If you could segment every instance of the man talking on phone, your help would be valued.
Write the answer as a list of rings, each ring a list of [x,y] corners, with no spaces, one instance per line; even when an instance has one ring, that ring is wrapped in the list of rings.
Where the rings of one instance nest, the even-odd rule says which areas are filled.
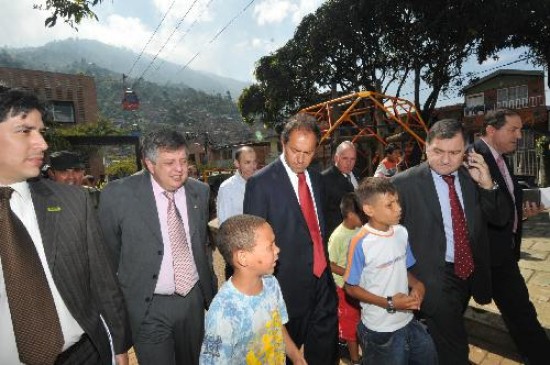
[[[487,163],[491,174],[499,186],[500,192],[507,197],[508,204],[513,211],[505,227],[497,227],[489,223],[488,228],[490,246],[493,299],[499,310],[511,336],[521,354],[530,365],[547,364],[550,358],[550,342],[537,318],[536,310],[530,301],[527,287],[519,269],[518,262],[520,258],[520,247],[522,231],[522,219],[540,213],[541,207],[532,202],[523,202],[522,191],[506,160],[505,155],[515,152],[518,142],[521,138],[522,121],[520,116],[513,110],[500,109],[492,111],[486,114],[481,138],[473,144],[475,151],[482,155]]]

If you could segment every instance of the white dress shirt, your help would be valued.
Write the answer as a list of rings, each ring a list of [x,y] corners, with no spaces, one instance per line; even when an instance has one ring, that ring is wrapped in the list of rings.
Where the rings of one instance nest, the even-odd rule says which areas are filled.
[[[217,215],[220,226],[225,220],[231,217],[243,213],[243,205],[246,183],[246,181],[240,174],[238,170],[233,176],[223,181],[219,188],[217,199]]]
[[[46,257],[36,215],[33,204],[29,187],[26,181],[8,185],[15,190],[12,194],[10,201],[10,205],[12,210],[15,214],[23,223],[34,243],[45,273],[46,278],[51,291],[59,319],[64,339],[63,351],[78,341],[84,332],[83,330],[70,313],[59,293],[54,281],[49,267],[47,263]],[[20,364],[18,352],[15,340],[4,279],[3,271],[0,264],[0,364]]]

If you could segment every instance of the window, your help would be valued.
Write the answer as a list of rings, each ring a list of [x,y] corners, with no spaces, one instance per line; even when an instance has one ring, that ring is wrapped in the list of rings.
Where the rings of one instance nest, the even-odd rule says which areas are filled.
[[[76,121],[75,119],[74,106],[72,102],[62,101],[51,101],[48,109],[51,114],[53,122],[66,123],[75,123]]]
[[[501,89],[497,89],[497,108],[509,108],[514,109],[528,107],[529,102],[528,95],[528,89],[526,85],[521,85],[523,86],[518,86]]]

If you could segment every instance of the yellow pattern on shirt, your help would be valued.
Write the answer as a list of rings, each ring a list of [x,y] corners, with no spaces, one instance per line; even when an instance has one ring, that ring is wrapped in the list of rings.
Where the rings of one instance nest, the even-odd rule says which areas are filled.
[[[246,365],[285,365],[285,351],[282,330],[282,323],[280,314],[278,310],[274,310],[271,314],[271,320],[266,322],[264,330],[260,331],[258,334],[250,344],[248,352],[246,356]]]

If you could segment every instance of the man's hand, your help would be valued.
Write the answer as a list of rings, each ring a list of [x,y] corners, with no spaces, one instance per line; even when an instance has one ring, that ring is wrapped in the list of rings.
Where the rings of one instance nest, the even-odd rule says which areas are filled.
[[[423,283],[417,280],[411,288],[410,296],[411,296],[417,299],[419,303],[419,308],[421,304],[422,304],[425,293],[425,287]]]
[[[468,170],[471,177],[481,188],[486,189],[490,189],[494,186],[493,180],[490,174],[488,166],[485,161],[482,155],[478,154],[473,150],[470,151],[465,154],[467,155],[466,160],[463,164]]]
[[[523,219],[527,219],[540,213],[546,210],[546,208],[542,205],[537,205],[536,203],[527,201],[523,203],[523,210],[522,215]]]
[[[129,365],[129,358],[128,353],[123,353],[125,354],[118,354],[115,356],[116,362],[117,365]]]

